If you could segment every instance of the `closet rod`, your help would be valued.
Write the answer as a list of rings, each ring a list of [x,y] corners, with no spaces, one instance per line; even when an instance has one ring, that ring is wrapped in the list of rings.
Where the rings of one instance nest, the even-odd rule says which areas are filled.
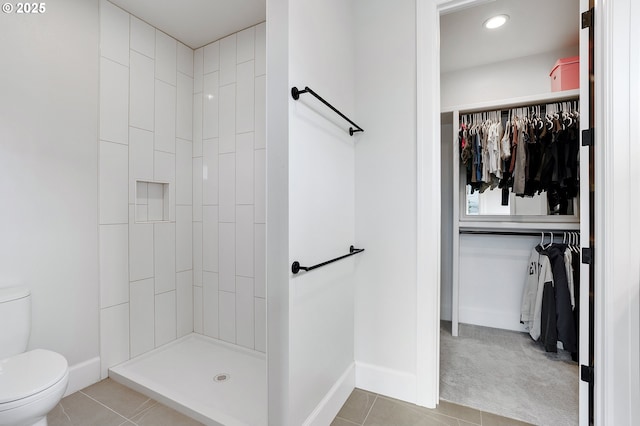
[[[293,274],[297,274],[301,270],[305,271],[309,271],[326,265],[356,254],[364,251],[364,249],[357,249],[352,245],[349,249],[349,253],[345,255],[338,257],[310,267],[301,266],[299,262],[295,261],[292,263],[291,270]]]
[[[295,86],[291,88],[291,93],[294,100],[298,100],[301,94],[309,93],[315,97],[336,113],[355,127],[355,129],[352,127],[349,128],[349,133],[352,137],[355,132],[363,132],[364,130],[347,117],[341,112],[333,106],[311,89],[309,87],[305,86],[304,90],[300,90]]]
[[[552,233],[559,236],[563,235],[563,233],[580,233],[576,230],[551,230],[534,232],[530,231],[523,232],[515,231],[502,231],[480,230],[464,230],[462,229],[458,231],[461,234],[479,234],[490,235],[513,236],[533,236],[540,237],[543,232],[546,234]]]

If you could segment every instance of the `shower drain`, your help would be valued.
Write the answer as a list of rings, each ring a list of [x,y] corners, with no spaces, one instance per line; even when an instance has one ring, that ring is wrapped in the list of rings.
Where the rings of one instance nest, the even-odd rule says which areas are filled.
[[[217,382],[224,382],[230,379],[230,375],[227,373],[221,373],[214,376],[214,381]]]

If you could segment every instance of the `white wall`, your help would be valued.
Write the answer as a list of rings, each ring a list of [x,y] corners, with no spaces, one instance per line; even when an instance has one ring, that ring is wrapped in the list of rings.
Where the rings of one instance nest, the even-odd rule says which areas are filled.
[[[193,160],[193,207],[194,331],[235,344],[264,352],[266,348],[266,323],[265,248],[266,228],[265,191],[265,148],[266,24],[262,23],[197,49],[194,53],[195,80],[193,94],[194,131]]]
[[[355,355],[357,363],[356,386],[400,398],[415,401],[416,347],[416,272],[417,268],[416,249],[416,181],[416,3],[410,0],[392,2],[378,1],[356,1],[356,20],[352,23],[356,38],[356,113],[365,130],[356,146],[356,241],[368,250],[359,261],[356,272]]]
[[[551,92],[551,81],[549,75],[557,59],[578,55],[578,45],[571,47],[516,59],[441,74],[441,106],[445,109],[454,106],[466,105],[481,102],[521,97]],[[443,56],[449,54],[459,54],[459,52],[440,52]]]
[[[98,48],[98,1],[61,0],[47,5],[46,13],[39,15],[1,14],[0,24],[4,42],[0,44],[3,65],[0,69],[0,190],[3,206],[0,210],[0,286],[23,285],[32,290],[32,330],[29,346],[52,349],[64,355],[71,366],[92,362],[99,354],[98,218],[97,167],[99,53]],[[88,373],[89,384],[97,379],[99,373],[96,364]]]
[[[101,352],[102,377],[106,377],[109,367],[143,353],[193,331],[192,212],[192,164],[193,50],[107,1],[100,2],[100,135],[99,148],[99,216]],[[136,180],[167,183],[166,204],[162,204],[162,194],[154,193],[151,185],[136,185]]]
[[[290,95],[289,72],[289,0],[270,0],[267,4],[267,56],[266,61],[269,78],[266,85],[267,120],[266,125],[266,144],[268,148],[266,156],[267,195],[266,199],[267,211],[266,271],[267,275],[267,337],[268,413],[269,425],[286,425],[289,417],[290,402],[289,337],[289,281],[290,275],[289,252],[289,125]]]
[[[347,123],[309,94],[303,94],[297,102],[290,97],[289,180],[289,264],[296,260],[306,267],[348,253],[350,244],[358,246],[362,243],[355,238],[354,221],[354,147],[360,143],[360,135],[349,136]],[[329,424],[354,387],[354,328],[354,269],[358,269],[367,252],[313,271],[289,277],[289,336],[290,406],[289,425],[299,425],[307,422],[320,425]],[[354,11],[351,0],[295,2],[290,5],[289,86],[310,87],[360,125],[360,118],[355,112],[355,80],[353,27]]]
[[[461,235],[460,241],[459,304],[459,320],[463,323],[480,325],[517,331],[525,331],[520,322],[521,302],[528,270],[527,266],[531,251],[540,241],[540,237],[524,237],[480,235]]]

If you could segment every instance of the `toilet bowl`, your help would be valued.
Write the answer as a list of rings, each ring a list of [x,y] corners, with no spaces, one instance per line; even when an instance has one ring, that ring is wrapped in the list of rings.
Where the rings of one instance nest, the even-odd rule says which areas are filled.
[[[58,403],[64,394],[68,384],[68,365],[66,359],[60,354],[48,350],[37,349],[0,360],[0,426],[47,426],[46,416]]]
[[[58,403],[67,389],[69,372],[67,360],[61,355],[50,350],[38,349],[26,351],[30,329],[30,290],[20,287],[0,288],[0,426],[47,426],[46,416]]]

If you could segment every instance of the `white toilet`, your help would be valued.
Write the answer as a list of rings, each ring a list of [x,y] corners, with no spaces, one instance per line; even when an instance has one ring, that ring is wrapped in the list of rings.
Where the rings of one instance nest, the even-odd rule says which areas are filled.
[[[28,289],[19,287],[0,288],[0,426],[47,426],[46,416],[58,403],[66,390],[68,383],[68,363],[62,355],[52,351],[41,349],[36,349],[26,352],[31,323],[31,297]]]

